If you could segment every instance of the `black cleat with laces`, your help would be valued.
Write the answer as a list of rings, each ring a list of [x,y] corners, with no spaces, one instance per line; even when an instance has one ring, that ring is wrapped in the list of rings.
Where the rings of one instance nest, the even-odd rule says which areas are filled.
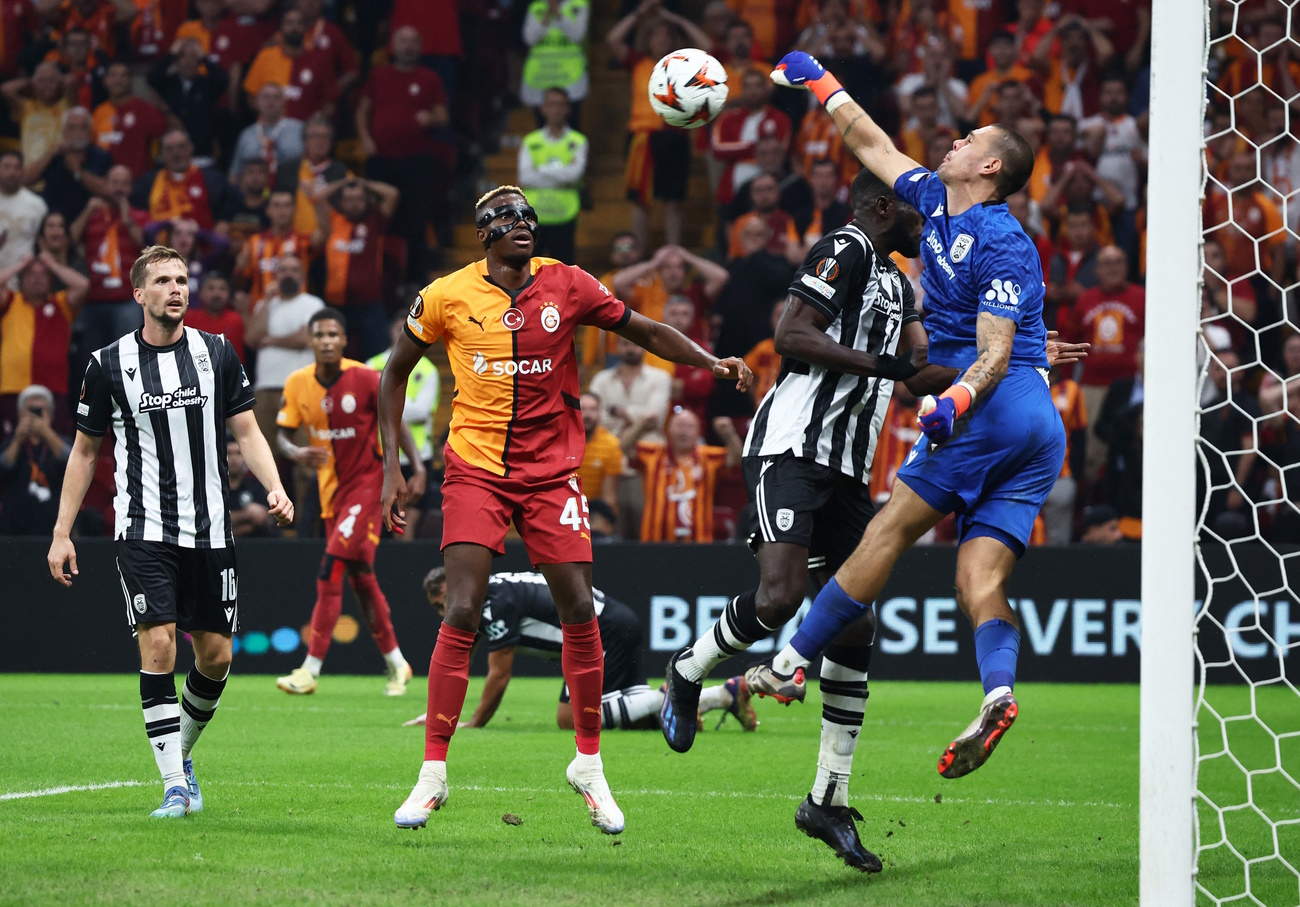
[[[691,749],[699,724],[699,700],[703,684],[685,679],[677,670],[676,666],[679,659],[687,649],[683,649],[671,657],[666,674],[665,693],[660,715],[660,722],[663,736],[672,750],[683,753]]]
[[[822,805],[815,803],[810,793],[796,810],[795,826],[809,836],[821,840],[828,846],[851,868],[868,873],[880,872],[883,868],[880,858],[866,849],[861,843],[854,820],[863,820],[861,815],[854,807]]]

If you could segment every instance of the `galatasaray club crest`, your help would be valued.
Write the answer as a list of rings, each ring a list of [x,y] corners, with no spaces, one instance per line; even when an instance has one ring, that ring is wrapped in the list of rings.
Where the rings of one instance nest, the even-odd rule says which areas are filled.
[[[550,333],[554,333],[558,328],[560,324],[560,318],[558,307],[552,302],[548,302],[542,308],[540,314],[540,319],[543,329]]]

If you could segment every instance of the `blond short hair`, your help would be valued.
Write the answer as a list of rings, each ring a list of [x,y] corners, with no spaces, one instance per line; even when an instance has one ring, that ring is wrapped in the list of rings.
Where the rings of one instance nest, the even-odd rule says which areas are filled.
[[[134,289],[140,289],[144,287],[148,268],[152,265],[172,260],[180,262],[182,266],[187,267],[187,262],[181,254],[172,248],[161,245],[154,245],[144,248],[140,255],[133,264],[130,271],[131,282]]]

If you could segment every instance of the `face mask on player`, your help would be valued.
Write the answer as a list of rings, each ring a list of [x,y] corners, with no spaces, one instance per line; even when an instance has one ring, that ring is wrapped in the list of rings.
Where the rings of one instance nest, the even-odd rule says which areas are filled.
[[[488,209],[478,218],[477,225],[480,229],[485,229],[494,221],[503,217],[511,217],[510,221],[492,228],[484,239],[483,243],[485,250],[522,224],[535,238],[537,230],[537,214],[531,206],[523,203],[517,203]]]

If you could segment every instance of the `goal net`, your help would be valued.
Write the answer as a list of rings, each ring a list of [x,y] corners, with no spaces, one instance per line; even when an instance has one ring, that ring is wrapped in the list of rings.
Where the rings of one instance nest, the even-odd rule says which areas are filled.
[[[1201,255],[1195,438],[1195,702],[1193,719],[1194,895],[1196,904],[1300,905],[1300,599],[1300,357],[1300,283],[1297,270],[1300,215],[1300,5],[1294,0],[1202,0],[1204,43],[1200,157]],[[1153,235],[1149,254],[1162,255],[1160,243]]]

